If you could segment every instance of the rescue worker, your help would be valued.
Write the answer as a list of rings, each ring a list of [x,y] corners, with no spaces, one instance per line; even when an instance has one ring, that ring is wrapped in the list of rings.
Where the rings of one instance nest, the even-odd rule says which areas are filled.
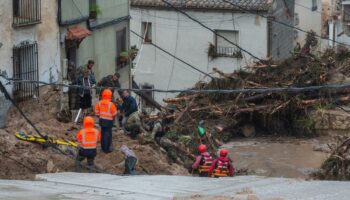
[[[156,144],[160,144],[160,141],[163,136],[168,132],[170,128],[169,127],[170,120],[166,118],[165,114],[161,112],[160,111],[157,115],[158,119],[153,123],[151,127],[152,127],[151,139],[153,139],[158,143]]]
[[[213,161],[213,159],[211,155],[207,152],[207,148],[206,145],[202,144],[200,146],[199,144],[198,150],[200,154],[200,155],[197,156],[195,161],[193,165],[192,166],[192,170],[198,170],[200,178],[201,177],[208,177],[209,168],[210,168]]]
[[[115,73],[114,75],[109,75],[103,78],[102,79],[102,80],[98,82],[97,86],[102,87],[103,87],[120,88],[121,86],[119,81],[120,75],[119,73]],[[98,98],[98,94],[99,95],[101,99],[101,94],[102,94],[101,90],[98,90],[97,93],[96,98]],[[112,93],[113,95],[114,93],[114,89],[111,89]]]
[[[123,154],[124,154],[125,160],[125,166],[124,175],[135,175],[137,174],[135,170],[135,166],[136,166],[138,160],[134,152],[127,147],[126,145],[122,145],[120,149]]]
[[[123,104],[119,107],[123,110],[124,114],[122,122],[123,128],[124,126],[128,120],[128,119],[133,113],[137,113],[138,109],[137,103],[135,98],[131,96],[127,90],[125,90],[122,92]]]
[[[80,76],[84,73],[83,72],[87,70],[88,71],[90,75],[94,76],[94,74],[92,70],[92,69],[95,64],[94,60],[89,60],[87,64],[83,66],[80,66],[77,71],[78,74],[76,75]]]
[[[125,129],[128,133],[132,139],[136,139],[136,138],[139,134],[143,140],[143,135],[148,135],[147,132],[144,127],[145,126],[142,121],[141,118],[140,113],[138,112],[134,112],[127,118],[127,122],[125,124]]]
[[[228,157],[228,152],[226,149],[222,149],[221,151],[220,149],[220,157],[212,162],[211,166],[208,172],[208,176],[211,177],[211,176],[218,177],[226,177],[231,176],[231,178],[234,174],[233,166],[231,161]]]
[[[76,136],[76,138],[79,144],[79,150],[76,161],[76,171],[79,172],[81,168],[81,163],[86,157],[87,161],[88,167],[91,172],[95,170],[94,161],[95,156],[96,158],[97,150],[96,152],[97,144],[101,139],[101,135],[98,130],[94,128],[94,121],[92,117],[88,116],[84,118],[83,123],[84,129],[80,130]]]
[[[108,153],[112,152],[111,145],[112,147],[112,131],[114,119],[117,114],[117,108],[114,103],[111,102],[112,94],[111,90],[107,89],[103,91],[102,96],[102,100],[98,102],[95,106],[95,113],[99,118],[99,122],[101,129],[102,136],[101,145],[102,150],[104,153]]]

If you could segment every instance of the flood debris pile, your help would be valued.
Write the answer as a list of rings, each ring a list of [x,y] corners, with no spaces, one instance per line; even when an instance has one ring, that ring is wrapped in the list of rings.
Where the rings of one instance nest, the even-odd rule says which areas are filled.
[[[233,73],[226,73],[214,68],[214,72],[220,76],[208,82],[198,82],[193,88],[200,90],[220,90],[253,89],[249,92],[225,93],[183,93],[176,97],[164,100],[169,106],[178,110],[175,114],[175,125],[171,131],[178,133],[182,136],[186,135],[193,138],[198,121],[203,120],[207,121],[206,128],[212,129],[213,137],[227,142],[233,135],[243,135],[247,137],[253,136],[257,133],[300,136],[312,136],[315,132],[315,121],[311,115],[312,111],[319,109],[328,109],[347,104],[350,100],[350,87],[335,88],[336,87],[319,90],[315,89],[284,91],[277,91],[272,88],[300,88],[349,83],[350,67],[349,51],[342,48],[337,51],[329,50],[317,56],[305,50],[295,53],[293,57],[277,64],[272,64],[269,60],[258,62],[244,70],[239,70]],[[313,39],[308,38],[311,44],[315,44]],[[255,89],[266,90],[261,92]]]
[[[326,159],[322,165],[320,170],[314,174],[315,177],[324,180],[350,180],[350,138],[349,138],[344,141],[336,148],[335,148],[331,154],[328,159]]]

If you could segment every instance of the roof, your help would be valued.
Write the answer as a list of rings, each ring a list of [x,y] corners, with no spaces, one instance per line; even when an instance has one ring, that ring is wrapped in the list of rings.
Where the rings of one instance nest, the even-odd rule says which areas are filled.
[[[248,10],[261,11],[268,11],[273,0],[230,0],[233,4],[237,4],[239,7],[237,7],[225,2],[221,0],[166,0],[170,3],[176,7],[180,8],[189,9],[201,9],[224,10],[241,10],[238,8],[243,7]],[[131,6],[136,7],[152,7],[165,8],[169,8],[170,6],[165,4],[162,0],[131,0]]]
[[[77,26],[73,27],[72,27],[68,29],[68,33],[67,34],[66,39],[71,40],[81,40],[85,38],[86,37],[91,35],[91,32],[85,28]]]

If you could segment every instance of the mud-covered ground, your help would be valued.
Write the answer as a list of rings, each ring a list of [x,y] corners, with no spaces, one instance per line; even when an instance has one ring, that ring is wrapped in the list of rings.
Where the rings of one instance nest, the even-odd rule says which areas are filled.
[[[32,128],[23,118],[13,106],[8,113],[7,124],[6,129],[0,129],[0,178],[5,179],[29,179],[33,178],[35,174],[68,171],[74,171],[74,157],[62,155],[62,153],[52,148],[45,148],[41,145],[19,140],[15,136],[16,131],[22,131],[27,133],[34,132]],[[101,169],[113,173],[122,173],[124,169],[123,157],[119,149],[122,144],[129,146],[135,152],[139,159],[137,170],[149,174],[186,175],[189,173],[183,167],[170,161],[162,150],[156,145],[139,145],[137,141],[133,140],[126,136],[120,131],[113,129],[113,143],[114,151],[109,154],[102,153],[99,147],[96,161],[96,165]],[[42,133],[46,133],[51,136],[73,140],[75,139],[75,135],[78,130],[69,131],[73,124],[69,123],[61,123],[56,120],[56,116],[59,99],[58,92],[54,91],[49,87],[43,87],[40,92],[41,96],[39,100],[33,99],[26,102],[20,103],[20,106],[28,117],[32,120]]]

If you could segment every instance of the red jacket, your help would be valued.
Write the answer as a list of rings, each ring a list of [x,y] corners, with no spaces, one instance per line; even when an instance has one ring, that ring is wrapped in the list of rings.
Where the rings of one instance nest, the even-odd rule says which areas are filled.
[[[228,167],[230,176],[233,176],[234,175],[232,162],[231,161],[229,158],[223,157],[219,157],[219,158],[214,160],[209,170],[208,175],[211,176],[214,169],[216,169],[217,165],[217,163],[219,160],[223,162],[228,162]]]

